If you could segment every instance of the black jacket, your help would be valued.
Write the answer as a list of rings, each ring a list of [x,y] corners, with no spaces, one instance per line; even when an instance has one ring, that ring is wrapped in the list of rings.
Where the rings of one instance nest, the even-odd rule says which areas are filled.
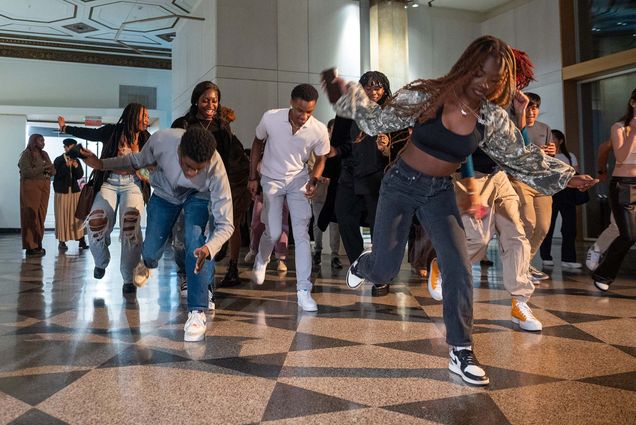
[[[66,126],[64,132],[79,138],[92,141],[103,142],[102,152],[100,156],[101,159],[116,157],[118,150],[118,136],[122,130],[120,124],[107,124],[99,128],[95,129],[80,127]],[[94,170],[94,186],[95,192],[99,191],[103,183],[109,178],[111,171]],[[141,183],[141,189],[145,203],[150,198],[150,184],[143,181]],[[150,137],[150,133],[146,130],[139,135],[138,143],[140,151]]]
[[[79,185],[77,180],[84,176],[84,171],[79,163],[77,167],[68,167],[66,164],[65,155],[59,155],[54,161],[54,165],[56,172],[53,182],[53,188],[56,193],[60,193],[67,194],[70,188],[72,193],[76,193],[80,191]]]

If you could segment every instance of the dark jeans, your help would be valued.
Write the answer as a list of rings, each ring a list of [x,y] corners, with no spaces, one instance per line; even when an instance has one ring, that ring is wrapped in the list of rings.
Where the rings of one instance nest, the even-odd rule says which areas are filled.
[[[540,247],[540,255],[543,260],[552,260],[551,251],[553,235],[558,214],[561,214],[562,221],[561,228],[562,241],[561,248],[561,262],[576,262],[576,255],[575,242],[577,230],[576,206],[573,197],[568,193],[563,191],[553,195],[551,224],[545,238]]]
[[[355,261],[363,251],[363,239],[360,230],[361,220],[365,211],[367,221],[370,227],[372,236],[374,231],[374,224],[379,195],[375,194],[360,195],[356,195],[353,186],[346,184],[339,184],[335,202],[335,211],[338,223],[340,235],[346,252],[350,262]]]
[[[636,241],[636,177],[613,177],[610,182],[609,195],[609,200],[613,215],[619,230],[619,236],[612,243],[607,250],[603,259],[593,274],[593,277],[596,281],[604,283],[611,283],[616,277],[622,262],[632,246]]]
[[[202,246],[206,242],[205,231],[209,216],[209,199],[192,195],[182,204],[173,204],[158,196],[153,194],[147,205],[147,221],[146,232],[142,248],[143,261],[148,268],[157,268],[158,262],[162,255],[173,227],[183,208],[184,214],[185,261],[188,288],[187,298],[188,304],[188,311],[198,310],[207,311],[208,307],[208,284],[214,272],[214,260],[206,261],[198,274],[193,273],[196,261],[194,254],[195,249]],[[214,226],[210,223],[210,233]]]
[[[431,177],[418,172],[399,159],[385,176],[382,183],[374,230],[373,249],[372,254],[361,257],[357,269],[361,276],[373,282],[388,283],[398,274],[405,250],[413,215],[415,214],[429,236],[437,255],[443,280],[443,314],[447,332],[446,341],[452,346],[464,346],[471,345],[473,310],[473,292],[471,268],[467,253],[466,238],[461,219],[456,203],[452,179],[448,177]]]

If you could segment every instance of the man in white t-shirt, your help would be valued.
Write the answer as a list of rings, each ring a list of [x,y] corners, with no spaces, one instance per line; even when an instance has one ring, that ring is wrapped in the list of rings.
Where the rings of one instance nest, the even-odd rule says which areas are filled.
[[[260,161],[261,184],[263,189],[264,206],[262,218],[266,228],[260,242],[253,269],[253,280],[259,285],[264,282],[266,269],[274,246],[282,231],[282,214],[284,201],[287,200],[294,235],[298,304],[304,311],[317,311],[317,306],[310,293],[312,286],[310,279],[311,269],[311,253],[308,229],[312,214],[309,199],[315,194],[316,186],[323,172],[326,156],[331,150],[326,126],[312,116],[318,97],[317,89],[308,84],[300,84],[291,91],[290,108],[275,109],[265,112],[256,130],[256,135],[252,146],[248,187],[254,196],[258,188],[257,168]],[[312,152],[316,155],[316,160],[310,176],[306,165]]]

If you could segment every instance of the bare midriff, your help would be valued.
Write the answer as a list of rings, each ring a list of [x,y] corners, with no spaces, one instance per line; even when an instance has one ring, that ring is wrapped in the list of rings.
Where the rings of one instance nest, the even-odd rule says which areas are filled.
[[[401,155],[401,159],[410,167],[423,174],[435,177],[450,176],[456,171],[460,164],[441,160],[423,151],[415,146],[409,141]]]
[[[615,166],[614,170],[612,174],[615,177],[636,177],[636,164],[621,164],[617,162]]]

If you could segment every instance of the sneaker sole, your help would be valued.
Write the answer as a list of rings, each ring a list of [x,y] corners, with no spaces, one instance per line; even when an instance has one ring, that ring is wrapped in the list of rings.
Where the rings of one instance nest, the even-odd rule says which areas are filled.
[[[609,289],[609,285],[594,281],[594,286],[598,289],[603,292],[607,292]],[[600,285],[605,285],[602,287],[598,285]]]
[[[197,335],[192,335],[190,336],[186,334],[184,336],[184,341],[187,342],[199,342],[204,340],[205,338],[205,334]]]
[[[354,268],[358,264],[360,257],[366,253],[370,253],[372,251],[366,250],[368,251],[363,251],[363,252],[351,265],[348,269],[346,274],[345,281],[346,285],[351,289],[356,289],[360,287],[364,282],[365,280],[352,273],[352,268]],[[349,283],[352,275],[355,279],[359,279],[359,282],[356,283],[358,284],[352,285]]]
[[[454,373],[458,375],[462,378],[462,380],[472,385],[479,386],[485,386],[489,384],[489,380],[488,378],[484,381],[476,381],[468,377],[462,373],[461,369],[454,364],[454,363],[449,361],[449,370]]]
[[[307,308],[299,304],[299,308],[306,312],[314,312],[318,311],[318,307],[317,306],[315,307]]]
[[[542,331],[542,326],[537,329],[533,329],[526,327],[523,325],[521,320],[513,316],[511,319],[511,321],[515,324],[516,324],[523,330],[531,332],[535,332]]]

